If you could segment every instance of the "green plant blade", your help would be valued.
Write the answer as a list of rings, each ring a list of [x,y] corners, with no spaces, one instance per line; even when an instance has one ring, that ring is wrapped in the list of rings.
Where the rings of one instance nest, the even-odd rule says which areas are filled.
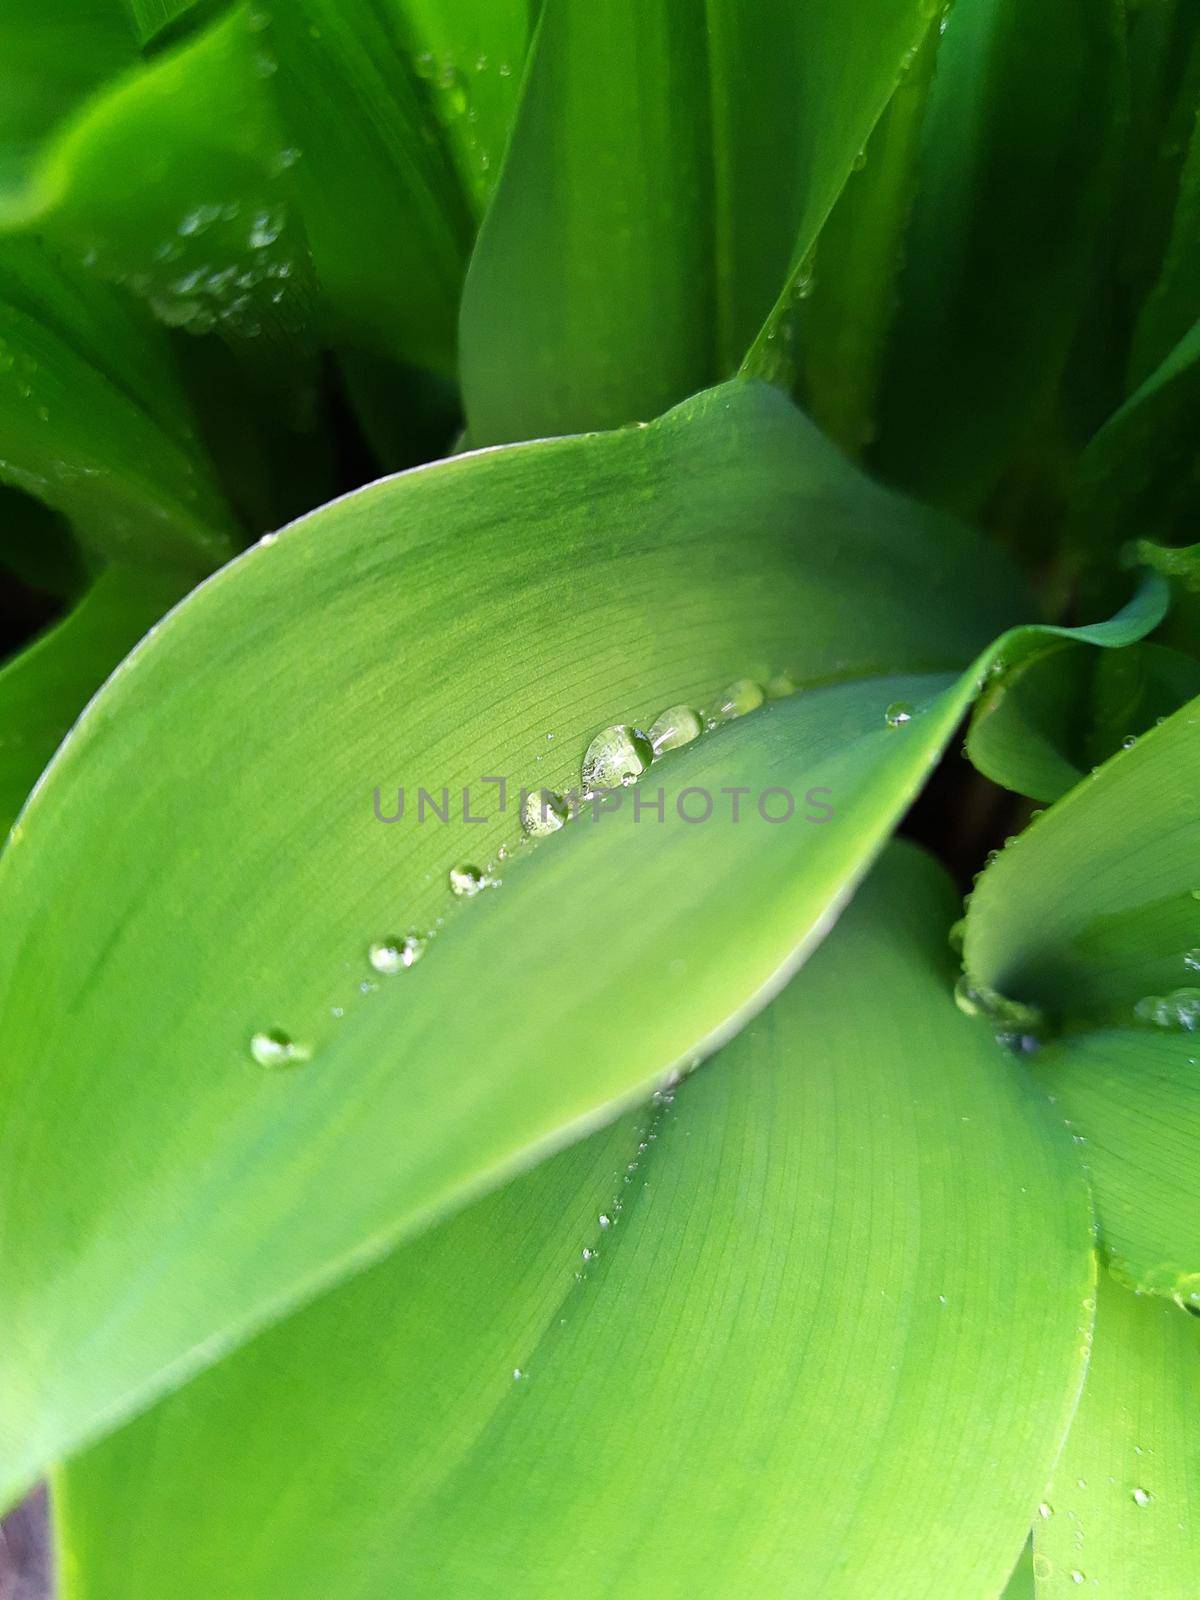
[[[1100,1239],[1113,1274],[1139,1292],[1164,1294],[1188,1305],[1200,1305],[1200,1189],[1194,1157],[1200,1135],[1200,1075],[1197,1071],[1198,1042],[1185,1032],[1151,1034],[1141,1029],[1101,1031],[1058,1041],[1038,1052],[1034,1059],[1037,1075],[1080,1141],[1082,1158],[1094,1193]]]
[[[994,1597],[1016,1558],[1078,1393],[1092,1287],[1087,1197],[1068,1141],[1018,1067],[952,1007],[946,933],[954,897],[933,864],[909,847],[891,852],[809,968],[728,1050],[664,1102],[557,1157],[278,1326],[66,1471],[59,1482],[72,1599],[225,1596],[357,1597],[613,1595],[633,1572],[654,1596],[927,1596],[930,1570],[957,1600]]]
[[[1001,1600],[1036,1600],[1035,1581],[1032,1560],[1032,1541],[1028,1541],[1004,1591]]]
[[[269,20],[264,42],[277,69],[272,80],[288,147],[296,155],[290,176],[320,282],[328,302],[332,335],[348,347],[453,372],[457,308],[474,226],[452,160],[441,139],[439,125],[388,7],[364,0],[271,0],[256,9]]]
[[[884,474],[929,498],[960,507],[979,506],[995,485],[1016,444],[1036,427],[1063,366],[1091,283],[1098,225],[1111,201],[1124,91],[1123,17],[1116,0],[956,0],[942,40],[927,119],[918,193],[906,245],[906,265],[882,399],[877,461]]]
[[[516,112],[518,94],[539,0],[389,0],[388,8],[417,75],[427,87],[428,99],[474,215],[481,215],[493,191]]]
[[[615,0],[602,7],[546,0],[502,176],[472,259],[461,308],[462,376],[469,435],[476,445],[610,427],[650,417],[713,380],[712,172],[708,120],[709,92],[704,9],[690,0]]]
[[[897,298],[903,247],[916,186],[916,162],[941,33],[931,22],[924,40],[907,61],[905,71],[803,267],[793,280],[790,297],[777,310],[745,364],[790,385],[805,409],[831,438],[857,457],[876,436],[878,426],[878,394]]]
[[[90,548],[116,560],[209,570],[233,550],[230,515],[214,483],[168,353],[153,327],[136,319],[111,290],[65,272],[54,256],[33,241],[5,239],[0,252],[0,479],[64,514]]]
[[[4,64],[5,91],[0,100],[0,217],[10,204],[23,205],[25,188],[45,140],[69,111],[106,79],[135,61],[137,43],[121,0],[10,0],[0,19],[0,59]]]
[[[269,389],[265,370],[285,359],[291,365],[311,351],[315,288],[307,246],[287,192],[287,169],[295,153],[286,149],[274,115],[264,68],[272,65],[256,13],[237,5],[188,43],[125,77],[74,117],[43,157],[30,209],[34,221],[97,274],[138,294],[162,322],[195,334],[216,333],[245,353],[259,389]]]
[[[323,510],[226,568],[179,607],[91,707],[24,816],[22,843],[0,862],[0,889],[18,933],[3,950],[7,1252],[7,1465],[15,1481],[294,1299],[614,1109],[724,1034],[805,952],[907,805],[974,693],[977,672],[958,673],[1007,608],[1003,570],[995,568],[978,616],[960,598],[986,558],[968,537],[860,477],[779,394],[739,382],[700,398],[649,428],[477,454],[379,483]],[[521,834],[485,780],[568,789],[592,734],[614,720],[644,724],[679,700],[705,707],[730,679],[784,669],[809,690],[680,753],[668,768],[667,824],[634,825],[630,812],[552,840],[497,895],[456,902],[446,876],[457,863],[492,864]],[[693,827],[673,807],[682,788],[741,784],[834,801],[829,825]],[[362,996],[370,942],[445,925],[428,957],[398,985]],[[452,793],[449,821],[381,826],[399,784]],[[252,1034],[285,1027],[314,1058],[305,1071],[267,1073],[250,1058]],[[95,1228],[66,1285],[44,1275],[75,1219],[70,1193],[86,1193]],[[340,1204],[297,1228],[294,1208],[324,1169]],[[48,910],[61,900],[72,923],[75,960],[63,967]],[[612,1016],[653,1019],[596,1055]],[[165,859],[144,847],[151,836],[186,840]],[[92,1068],[81,1078],[75,1040],[84,1038]],[[113,1281],[140,1286],[111,1306]],[[156,764],[143,760],[152,723]]]
[[[1189,985],[1188,953],[1200,944],[1200,902],[1195,898],[1200,841],[1200,705],[1194,700],[1072,790],[1001,853],[981,877],[970,904],[964,950],[965,968],[983,987],[1043,1008],[1054,1018],[1133,1021],[1134,1006],[1145,997],[1168,995]]]
[[[1153,642],[1113,653],[1096,651],[1068,640],[1054,640],[988,685],[975,707],[967,737],[967,753],[975,766],[995,782],[1040,802],[1055,801],[1087,776],[1089,771],[1200,693],[1200,661]]]
[[[1197,1438],[1196,1399],[1200,1375],[1200,1326],[1170,1303],[1137,1297],[1102,1275],[1098,1296],[1094,1348],[1080,1405],[1044,1501],[1047,1514],[1036,1519],[1034,1564],[1039,1600],[1094,1591],[1115,1596],[1154,1595],[1157,1600],[1188,1600],[1195,1593],[1200,1517],[1200,1442]]]
[[[925,0],[869,0],[852,11],[829,0],[775,0],[749,7],[732,0],[709,0],[714,146],[717,177],[717,251],[721,329],[719,364],[724,372],[746,360],[745,371],[761,374],[769,363],[771,334],[787,310],[798,277],[872,133],[938,8]]]
[[[67,617],[0,668],[0,838],[7,832],[36,780],[85,704],[123,657],[183,592],[181,582],[113,567],[102,574]]]
[[[1171,543],[1179,532],[1186,537],[1195,527],[1197,500],[1192,447],[1200,405],[1200,325],[1198,321],[1091,441],[1081,460],[1076,518],[1081,537],[1094,548],[1114,550],[1126,539],[1145,536]]]
[[[738,370],[753,343],[747,373],[775,375],[769,336],[785,285],[807,255],[894,88],[905,58],[931,23],[922,0],[872,0],[851,12],[830,0],[774,0],[751,6],[713,0],[705,7],[673,0],[627,0],[599,8],[548,0],[501,179],[473,256],[461,311],[463,380],[470,436],[475,444],[541,436],[642,420],[707,383]]]

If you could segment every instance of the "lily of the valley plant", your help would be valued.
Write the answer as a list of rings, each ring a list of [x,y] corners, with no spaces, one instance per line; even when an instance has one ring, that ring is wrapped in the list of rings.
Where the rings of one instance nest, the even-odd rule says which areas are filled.
[[[9,0],[0,21],[0,534],[6,658],[0,683],[0,1267],[0,1478],[7,1507],[49,1478],[61,1600],[1054,1600],[1195,1600],[1200,1566],[1200,567],[1200,5],[1185,0],[573,0]]]

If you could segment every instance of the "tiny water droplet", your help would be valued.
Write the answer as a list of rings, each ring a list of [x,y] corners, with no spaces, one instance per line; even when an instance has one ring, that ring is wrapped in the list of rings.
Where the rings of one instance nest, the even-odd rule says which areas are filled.
[[[600,1228],[608,1228],[611,1224],[611,1218],[606,1214],[600,1214],[598,1220]]]
[[[1038,1505],[1038,1515],[1044,1519],[1049,1519],[1053,1514],[1053,1507],[1047,1502],[1044,1501]]]
[[[893,729],[905,726],[913,720],[913,709],[910,703],[903,701],[894,701],[886,707],[884,715],[888,727]]]
[[[648,736],[655,756],[683,746],[695,740],[703,730],[701,719],[691,707],[679,703],[668,708],[655,719],[648,731]]]
[[[763,687],[755,680],[748,678],[741,678],[729,684],[717,698],[711,718],[713,724],[738,718],[761,707],[766,697]]]
[[[653,760],[654,750],[647,733],[627,725],[612,725],[598,733],[589,744],[583,761],[582,780],[586,790],[604,790],[632,785],[647,770]]]
[[[544,837],[559,830],[569,820],[570,812],[568,804],[560,795],[548,790],[538,790],[527,794],[522,801],[520,815],[521,824],[526,834],[533,838]]]
[[[1072,1582],[1076,1584],[1082,1584],[1085,1580],[1085,1575],[1080,1569],[1072,1569],[1069,1575]]]
[[[1150,1503],[1152,1496],[1145,1488],[1139,1486],[1134,1488],[1131,1492],[1132,1499],[1138,1506],[1143,1507]]]
[[[251,1036],[250,1049],[254,1060],[263,1067],[275,1068],[292,1064],[308,1059],[308,1052],[296,1044],[286,1033],[279,1029],[257,1031]]]
[[[514,1382],[520,1382],[524,1376],[523,1370],[518,1367],[515,1367],[512,1372],[512,1377]]]
[[[449,870],[448,879],[451,890],[458,897],[471,898],[492,885],[494,881],[480,867],[470,864],[459,864]]]
[[[597,1253],[588,1247],[584,1247],[582,1251],[582,1259],[586,1262],[593,1260]]]
[[[773,700],[787,698],[795,694],[797,690],[797,686],[792,675],[787,672],[781,672],[771,677],[765,685],[766,698]]]
[[[409,935],[402,938],[388,938],[371,943],[368,953],[368,958],[373,969],[382,974],[391,975],[411,967],[418,961],[424,952],[426,941],[417,935]]]
[[[1184,954],[1184,964],[1189,970],[1200,971],[1200,949],[1195,948],[1188,951]]]

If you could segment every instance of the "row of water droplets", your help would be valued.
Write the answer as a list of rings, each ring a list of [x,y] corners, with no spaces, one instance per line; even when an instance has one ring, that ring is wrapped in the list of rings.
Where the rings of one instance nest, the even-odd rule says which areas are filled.
[[[633,1155],[615,1181],[612,1197],[596,1218],[596,1233],[578,1249],[573,1274],[574,1282],[581,1285],[586,1282],[589,1271],[602,1256],[601,1242],[619,1225],[626,1201],[626,1190],[640,1183],[645,1188],[650,1180],[639,1176],[643,1160],[660,1137],[665,1119],[674,1104],[675,1092],[683,1074],[672,1074],[651,1097],[648,1119],[636,1129],[637,1142]],[[526,1366],[514,1366],[511,1373],[514,1384],[529,1380],[531,1370]],[[560,1327],[567,1324],[567,1317],[564,1313],[559,1319]],[[690,1063],[685,1071],[690,1070],[695,1063]]]
[[[581,767],[582,800],[586,802],[600,801],[606,793],[634,785],[657,759],[773,701],[787,698],[799,692],[790,672],[780,672],[763,682],[746,676],[730,682],[705,713],[682,701],[665,708],[645,730],[628,723],[610,724],[595,735],[586,748]],[[567,797],[545,788],[523,794],[520,809],[521,826],[528,841],[535,842],[560,830],[577,812]],[[369,945],[366,958],[375,974],[389,978],[411,969],[422,958],[434,933],[411,932],[378,938]],[[250,1040],[251,1056],[264,1068],[301,1064],[312,1054],[279,1029],[257,1031]],[[459,861],[448,870],[447,884],[454,897],[467,900],[501,884],[497,867]],[[914,718],[914,708],[906,701],[893,701],[884,708],[884,725],[891,730],[905,728]],[[375,987],[369,978],[359,986],[365,993]],[[501,847],[500,860],[507,858],[507,848]],[[334,1015],[340,1017],[344,1008],[334,1008]]]
[[[764,685],[751,678],[736,679],[718,696],[711,710],[703,716],[689,705],[677,703],[664,710],[645,731],[627,724],[612,724],[596,734],[587,747],[580,770],[584,796],[589,799],[636,782],[656,758],[690,743],[704,732],[761,707],[768,699],[781,698],[796,692],[792,677],[781,673]],[[407,934],[382,936],[368,945],[367,961],[374,974],[390,979],[414,967],[427,950],[433,933],[411,931]],[[573,815],[565,797],[545,789],[523,795],[520,811],[522,830],[532,842],[558,831]],[[256,1031],[250,1039],[250,1055],[262,1067],[275,1068],[299,1065],[310,1059],[311,1052],[278,1028]],[[449,868],[446,884],[457,899],[470,899],[502,883],[496,868],[460,861]],[[366,978],[360,988],[369,993],[374,983]],[[344,1008],[334,1007],[335,1018],[344,1014]],[[509,853],[502,847],[501,860]]]

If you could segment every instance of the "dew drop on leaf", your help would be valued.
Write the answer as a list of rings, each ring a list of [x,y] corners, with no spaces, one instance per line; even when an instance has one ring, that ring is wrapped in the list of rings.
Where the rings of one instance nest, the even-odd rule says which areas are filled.
[[[1152,1496],[1145,1488],[1140,1486],[1134,1488],[1131,1492],[1131,1497],[1138,1506],[1143,1507],[1150,1503]]]
[[[585,753],[582,770],[583,786],[590,791],[630,786],[647,770],[653,759],[654,751],[648,734],[627,725],[613,725],[599,732],[592,740]]]
[[[717,698],[712,716],[713,723],[735,719],[761,707],[766,697],[763,687],[755,680],[748,678],[741,678],[729,684]]]
[[[495,882],[480,867],[470,864],[460,864],[451,868],[448,875],[449,886],[456,896],[464,898],[472,897],[489,887]]]
[[[894,701],[887,706],[884,713],[886,722],[889,728],[898,728],[907,725],[913,719],[913,709],[910,703],[903,701]]]
[[[409,935],[403,938],[387,938],[376,941],[369,946],[368,959],[373,969],[381,974],[390,975],[412,967],[424,953],[426,940],[416,935]]]
[[[655,756],[690,743],[700,735],[703,730],[701,720],[692,708],[682,703],[670,707],[658,715],[647,733]]]
[[[525,795],[521,803],[520,818],[522,827],[526,834],[533,838],[543,837],[559,830],[569,819],[570,813],[568,804],[560,795],[548,790],[537,790]]]
[[[308,1052],[298,1045],[281,1029],[259,1030],[251,1036],[250,1049],[254,1060],[263,1067],[274,1068],[290,1065],[308,1059]]]

